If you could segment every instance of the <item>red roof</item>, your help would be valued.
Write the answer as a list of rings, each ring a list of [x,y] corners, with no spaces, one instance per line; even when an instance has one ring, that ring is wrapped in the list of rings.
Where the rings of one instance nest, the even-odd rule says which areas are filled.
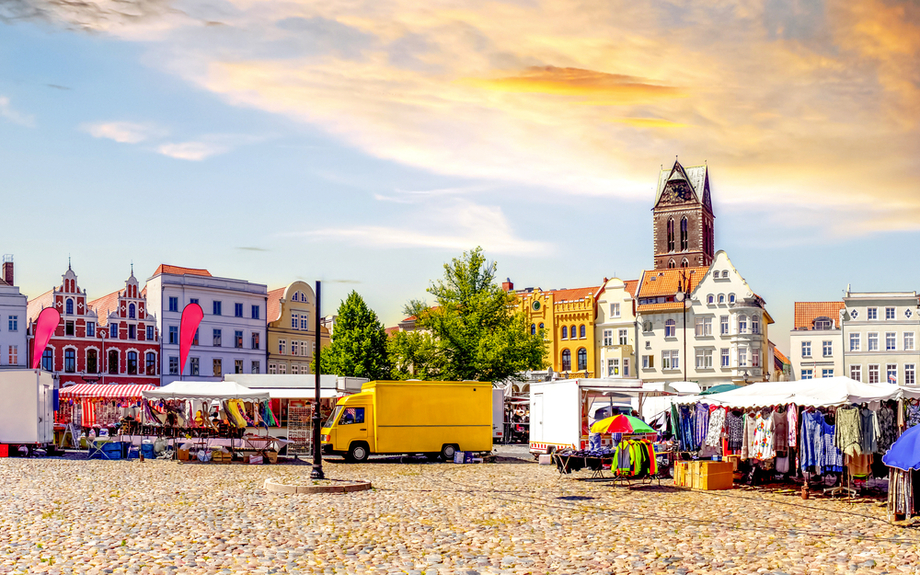
[[[594,297],[601,288],[601,286],[597,286],[593,287],[589,287],[569,289],[552,290],[550,293],[552,293],[556,304],[566,301],[572,302],[584,299],[590,296]]]
[[[385,328],[385,333],[389,336],[391,336],[400,331],[400,330],[399,326],[395,326],[391,327]]]
[[[97,321],[100,326],[105,326],[107,323],[107,317],[109,312],[116,311],[118,307],[118,301],[120,290],[114,292],[102,297],[89,302],[87,307],[94,309],[97,315]]]
[[[687,268],[675,268],[656,270],[649,270],[644,272],[638,294],[639,298],[673,295],[678,292],[679,287],[687,289],[681,285],[684,276],[688,277],[690,285],[688,291],[692,292],[705,275],[709,267],[689,267]]]
[[[795,302],[794,329],[813,329],[814,325],[814,320],[820,317],[827,317],[832,321],[835,328],[839,326],[839,311],[844,308],[844,303],[840,301],[834,302]]]
[[[774,356],[780,360],[783,364],[791,365],[790,361],[779,349],[774,347]]]
[[[162,274],[183,275],[194,275],[212,277],[208,270],[204,269],[189,268],[165,264],[161,264],[155,271],[154,276]]]
[[[43,308],[53,306],[53,289],[29,301],[27,305],[27,315],[29,321],[35,321]]]
[[[278,288],[267,293],[267,322],[273,322],[279,320],[281,317],[281,305],[280,300],[282,299],[287,288],[287,287]]]
[[[651,312],[674,311],[680,311],[684,309],[684,302],[669,302],[649,304],[639,305],[637,307],[637,312]]]
[[[625,288],[630,295],[635,299],[637,288],[640,280],[624,280]]]

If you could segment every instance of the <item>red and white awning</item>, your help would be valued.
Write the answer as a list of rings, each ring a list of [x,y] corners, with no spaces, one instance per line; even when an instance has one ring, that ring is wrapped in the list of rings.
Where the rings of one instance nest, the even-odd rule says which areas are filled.
[[[155,390],[159,386],[148,384],[77,384],[69,387],[62,388],[59,393],[60,398],[65,399],[141,399],[143,391]]]

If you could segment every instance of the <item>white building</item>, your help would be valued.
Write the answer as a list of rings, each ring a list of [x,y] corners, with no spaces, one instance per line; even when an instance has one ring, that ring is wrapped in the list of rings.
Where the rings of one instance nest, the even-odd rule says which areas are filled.
[[[156,315],[161,344],[161,362],[162,386],[179,379],[179,330],[182,312],[187,303],[198,303],[205,312],[181,379],[188,380],[221,381],[225,374],[253,374],[264,373],[267,359],[266,325],[267,301],[267,286],[242,280],[213,277],[207,270],[161,265],[147,282],[145,290],[149,309]]]
[[[614,278],[605,281],[597,297],[597,310],[595,332],[596,365],[595,372],[599,377],[610,378],[636,378],[636,360],[635,350],[636,332],[635,295],[639,280],[626,281]]]
[[[27,313],[28,301],[26,296],[20,293],[19,288],[14,285],[14,267],[12,255],[4,255],[0,275],[0,369],[29,367],[27,336],[28,320]]]
[[[639,378],[645,381],[696,381],[703,390],[722,383],[742,384],[765,380],[769,377],[772,359],[767,334],[767,325],[774,322],[766,310],[764,300],[754,292],[735,268],[725,252],[719,250],[710,267],[687,267],[644,271],[638,288],[637,305]]]
[[[794,328],[790,333],[790,360],[792,364],[792,371],[791,375],[793,379],[807,379],[848,375],[843,372],[843,357],[844,351],[840,319],[844,305],[843,301],[831,302],[795,302]]]
[[[852,292],[848,289],[843,299],[842,326],[842,362],[846,370],[844,374],[855,380],[870,383],[886,383],[908,385],[917,385],[917,367],[920,362],[917,340],[920,324],[920,296],[915,292]]]

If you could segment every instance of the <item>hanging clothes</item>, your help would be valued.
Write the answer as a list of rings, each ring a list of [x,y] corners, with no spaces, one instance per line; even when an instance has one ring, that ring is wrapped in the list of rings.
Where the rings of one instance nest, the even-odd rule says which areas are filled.
[[[679,407],[679,440],[681,451],[696,451],[693,447],[693,409],[685,405]]]
[[[742,446],[744,431],[744,423],[743,416],[729,410],[725,416],[725,424],[727,437],[726,446],[729,451],[736,452],[740,450]]]
[[[820,463],[823,459],[825,450],[824,429],[823,427],[824,421],[823,415],[817,412],[809,412],[807,411],[802,413],[802,422],[799,449],[800,468],[805,471],[811,468],[819,467]]]
[[[772,412],[765,414],[758,412],[754,417],[755,425],[753,448],[753,452],[749,454],[751,458],[762,460],[771,459],[775,457],[773,430],[773,417]]]
[[[709,414],[709,426],[707,435],[705,441],[705,445],[711,447],[720,447],[726,416],[724,408],[717,408]]]
[[[905,471],[895,468],[890,468],[888,498],[888,510],[889,514],[902,514],[908,516],[912,515],[914,511],[914,499],[912,485],[912,471]]]
[[[883,406],[878,410],[877,415],[879,430],[879,436],[877,442],[878,453],[884,454],[891,446],[898,437],[894,411],[891,407]]]
[[[773,425],[773,448],[777,454],[785,454],[788,449],[788,442],[789,438],[788,427],[788,420],[785,412],[775,411],[772,413]]]
[[[853,407],[843,407],[836,410],[836,427],[835,444],[837,448],[847,455],[856,455],[862,453],[861,446],[861,417],[858,409]]]
[[[871,458],[869,454],[862,454],[860,455],[848,456],[847,461],[849,472],[852,476],[867,477],[870,473]]]
[[[843,453],[835,446],[835,425],[829,423],[822,417],[822,429],[824,441],[824,448],[820,462],[820,468],[815,471],[820,474],[831,472],[842,472],[843,468]]]
[[[746,413],[744,416],[744,432],[741,449],[741,459],[744,460],[752,458],[755,448],[755,434],[757,427],[756,415],[752,413]]]
[[[797,448],[797,436],[799,428],[798,423],[798,407],[793,404],[789,404],[786,411],[788,426],[788,448]]]
[[[876,412],[864,407],[859,409],[860,423],[860,449],[862,454],[871,454],[877,452],[877,438],[880,433]]]
[[[693,451],[697,451],[701,449],[706,439],[709,428],[709,418],[710,414],[708,406],[699,402],[695,407],[693,433]]]
[[[920,423],[920,405],[914,402],[916,400],[912,400],[906,403],[906,427],[912,427]]]

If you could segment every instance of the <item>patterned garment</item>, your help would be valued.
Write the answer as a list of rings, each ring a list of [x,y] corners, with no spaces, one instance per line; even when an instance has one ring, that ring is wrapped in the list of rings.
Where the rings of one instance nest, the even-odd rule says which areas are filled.
[[[894,410],[889,407],[884,406],[879,409],[877,414],[880,433],[877,442],[878,452],[884,454],[891,446],[897,438],[897,430],[895,420],[895,415]]]
[[[804,472],[810,468],[819,467],[824,457],[825,446],[824,429],[823,427],[824,421],[823,415],[817,412],[802,412],[801,441],[799,447],[800,451],[799,458],[800,467]]]
[[[754,453],[756,449],[755,439],[755,435],[757,427],[756,415],[752,413],[747,413],[744,417],[744,432],[741,450],[741,454],[740,459],[745,460],[754,457]]]
[[[822,417],[822,426],[824,441],[824,449],[820,463],[820,467],[816,472],[820,474],[826,473],[831,471],[836,472],[842,472],[843,468],[843,454],[835,445],[835,425],[828,424]]]
[[[836,414],[835,446],[847,455],[857,455],[862,453],[860,439],[861,435],[860,414],[857,408],[847,407],[849,408],[838,408]]]
[[[698,403],[695,408],[694,421],[693,444],[693,450],[697,451],[701,449],[707,437],[709,429],[709,418],[710,414],[708,405]]]
[[[772,413],[765,414],[757,413],[754,418],[755,424],[755,428],[753,446],[753,450],[750,455],[751,458],[762,460],[771,459],[775,457]]]
[[[797,433],[799,428],[798,423],[798,407],[793,404],[789,404],[786,411],[788,424],[788,448],[797,448]]]
[[[908,428],[920,424],[920,405],[908,403],[906,407],[907,411],[907,418],[906,425]]]
[[[860,430],[860,449],[863,454],[871,454],[877,452],[877,438],[879,434],[879,426],[876,413],[868,408],[862,408],[859,410]]]
[[[679,440],[681,451],[689,452],[690,451],[696,451],[693,446],[693,419],[692,415],[693,411],[689,406],[684,405],[679,407]]]
[[[721,408],[717,408],[709,414],[709,427],[705,442],[705,445],[711,447],[719,447],[721,442],[723,427],[725,423],[725,409]]]
[[[725,417],[725,425],[727,432],[727,449],[731,451],[738,451],[742,448],[744,425],[743,416],[737,415],[729,410]]]
[[[774,450],[778,453],[785,453],[788,449],[788,439],[789,435],[788,430],[788,420],[785,412],[774,411],[772,415],[773,421]]]

